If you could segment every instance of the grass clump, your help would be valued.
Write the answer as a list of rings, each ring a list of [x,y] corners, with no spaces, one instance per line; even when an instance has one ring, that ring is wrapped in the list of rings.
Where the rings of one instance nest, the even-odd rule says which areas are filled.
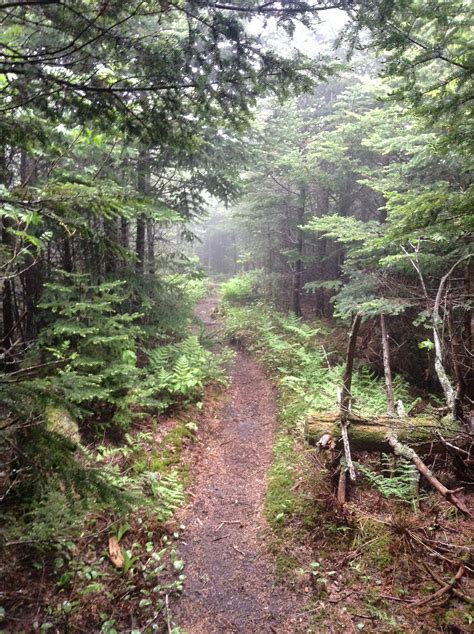
[[[356,524],[353,548],[362,553],[362,560],[366,561],[382,570],[392,565],[393,557],[391,550],[393,543],[393,536],[389,528],[384,525],[384,523],[377,518],[361,514],[356,519]]]

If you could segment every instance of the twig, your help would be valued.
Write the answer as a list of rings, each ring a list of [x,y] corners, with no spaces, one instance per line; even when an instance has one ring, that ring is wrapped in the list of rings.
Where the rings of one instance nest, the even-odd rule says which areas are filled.
[[[321,345],[321,346],[323,353],[325,359],[329,370],[333,369],[332,368],[330,364],[328,356],[326,351],[324,345]]]
[[[245,553],[240,550],[233,544],[231,544],[232,548],[241,555],[245,557]]]
[[[443,587],[445,586],[445,582],[439,577],[423,562],[422,563],[423,567],[428,573],[439,585]],[[467,594],[466,594],[457,588],[453,587],[452,592],[469,603],[474,603],[474,598]]]
[[[241,521],[239,520],[232,521],[224,520],[216,529],[215,527],[215,532],[217,532],[226,524],[241,524]]]
[[[452,591],[454,587],[462,577],[464,575],[465,569],[463,564],[461,564],[456,574],[449,582],[444,584],[445,585],[432,595],[421,600],[415,602],[411,604],[414,607],[419,607],[427,604],[434,600],[438,599],[442,597],[447,593]]]
[[[168,634],[172,634],[172,630],[170,617],[169,608],[169,596],[167,593],[165,597],[166,619],[168,631]]]

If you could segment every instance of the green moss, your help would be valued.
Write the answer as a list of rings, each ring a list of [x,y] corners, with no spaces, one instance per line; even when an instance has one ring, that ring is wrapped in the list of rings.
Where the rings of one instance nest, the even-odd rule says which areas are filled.
[[[186,423],[179,423],[167,433],[162,442],[155,446],[151,453],[143,451],[135,457],[133,468],[135,472],[142,472],[145,470],[163,472],[169,471],[169,468],[180,464],[182,451],[184,446],[184,440],[194,438],[194,432],[186,426]]]
[[[45,418],[48,431],[54,432],[64,438],[71,443],[73,447],[77,447],[81,441],[78,424],[72,417],[68,411],[64,408],[49,404],[45,409]]]
[[[366,561],[374,565],[381,570],[385,569],[392,564],[393,558],[391,551],[393,537],[391,533],[383,523],[370,517],[363,516],[357,520],[357,528],[354,540],[354,546],[358,548],[362,551],[362,561]]]
[[[298,497],[293,490],[295,484],[294,473],[294,466],[297,462],[297,456],[295,455],[294,442],[293,438],[289,436],[286,430],[284,430],[278,434],[276,442],[274,446],[274,461],[268,473],[268,482],[265,505],[265,511],[268,522],[273,530],[278,531],[285,523],[287,516],[294,514],[300,506],[300,502]]]

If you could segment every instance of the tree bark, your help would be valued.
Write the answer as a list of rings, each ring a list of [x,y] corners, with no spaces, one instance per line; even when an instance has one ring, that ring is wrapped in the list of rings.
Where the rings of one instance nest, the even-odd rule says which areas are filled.
[[[382,340],[383,359],[385,382],[385,388],[387,396],[387,413],[390,415],[394,415],[395,411],[395,405],[390,358],[390,350],[387,330],[386,325],[385,315],[381,313],[380,317]]]
[[[156,270],[155,261],[154,243],[155,235],[155,229],[153,221],[151,219],[147,219],[146,225],[147,241],[147,257],[148,271],[150,275],[154,275]]]
[[[137,218],[136,225],[136,273],[143,276],[145,269],[145,237],[146,219],[144,214],[140,214]],[[137,186],[138,190],[142,195],[146,196],[149,188],[149,171],[148,156],[146,152],[142,150],[139,155],[137,166]]]
[[[340,423],[347,468],[351,480],[355,481],[356,477],[354,465],[352,460],[348,432],[349,416],[350,412],[352,376],[357,336],[360,326],[362,315],[358,312],[354,317],[350,334],[347,351],[345,372],[344,372],[340,403]]]
[[[23,271],[20,275],[23,288],[24,298],[24,305],[26,309],[25,330],[25,338],[27,342],[36,339],[38,328],[36,321],[38,305],[41,297],[43,284],[42,265],[41,255],[27,252],[24,260],[21,264]],[[37,178],[36,164],[22,148],[20,158],[20,178],[22,187],[33,186]]]
[[[120,231],[121,241],[121,246],[128,250],[129,247],[129,223],[127,219],[123,217],[121,219]]]
[[[445,452],[445,447],[437,436],[437,431],[441,432],[445,440],[458,444],[458,439],[463,430],[461,423],[452,419],[450,423],[431,416],[423,416],[412,418],[404,418],[385,416],[363,418],[349,413],[348,437],[353,451],[386,452],[391,451],[386,436],[388,430],[394,431],[401,442],[407,443],[419,450],[428,450],[435,453]],[[320,442],[324,437],[324,445],[329,446],[340,438],[340,430],[341,416],[339,412],[313,413],[308,419],[306,425],[306,437],[309,444],[323,446]]]
[[[431,312],[431,318],[433,329],[433,337],[435,353],[435,370],[445,396],[447,404],[450,409],[453,417],[462,417],[461,407],[456,395],[456,391],[453,386],[444,366],[444,355],[442,338],[440,333],[443,322],[440,313],[440,307],[445,287],[448,280],[456,268],[463,262],[471,260],[473,254],[468,254],[458,259],[441,279],[436,296],[433,309],[429,311],[429,295],[421,269],[417,259],[417,251],[413,257],[402,245],[402,249],[409,259],[418,274],[423,291],[427,304],[428,311]]]
[[[346,358],[346,364],[343,379],[340,407],[341,414],[341,418],[348,417],[350,410],[352,377],[357,337],[362,319],[361,313],[357,313],[354,317],[348,343]]]

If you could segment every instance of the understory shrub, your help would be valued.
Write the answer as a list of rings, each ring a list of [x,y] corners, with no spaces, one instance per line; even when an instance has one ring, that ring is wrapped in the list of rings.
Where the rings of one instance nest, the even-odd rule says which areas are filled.
[[[183,497],[183,486],[162,460],[158,469],[148,463],[140,472],[128,473],[119,466],[131,454],[138,462],[144,451],[136,452],[127,440],[131,423],[137,418],[163,413],[174,405],[184,406],[201,400],[205,386],[211,382],[225,382],[221,356],[213,354],[202,345],[197,337],[188,335],[192,307],[205,291],[205,283],[198,279],[188,279],[183,275],[166,283],[180,290],[179,297],[186,297],[186,317],[181,330],[176,329],[171,343],[171,329],[162,332],[163,337],[148,337],[141,324],[141,315],[126,310],[130,305],[130,289],[125,290],[123,282],[93,282],[87,275],[63,273],[46,285],[41,307],[42,327],[37,341],[26,355],[17,373],[3,375],[0,384],[0,413],[3,421],[0,441],[0,462],[5,462],[5,482],[1,481],[0,495],[5,499],[5,524],[8,530],[0,535],[0,541],[12,541],[28,534],[35,543],[42,544],[76,534],[86,516],[92,512],[108,509],[118,516],[152,499],[158,519],[164,521]],[[109,463],[85,447],[86,440],[93,445],[107,433],[116,439],[119,463]],[[160,339],[164,344],[154,347]]]
[[[257,299],[259,295],[259,288],[261,271],[257,270],[242,272],[225,282],[221,285],[223,300],[232,304],[243,304]]]

